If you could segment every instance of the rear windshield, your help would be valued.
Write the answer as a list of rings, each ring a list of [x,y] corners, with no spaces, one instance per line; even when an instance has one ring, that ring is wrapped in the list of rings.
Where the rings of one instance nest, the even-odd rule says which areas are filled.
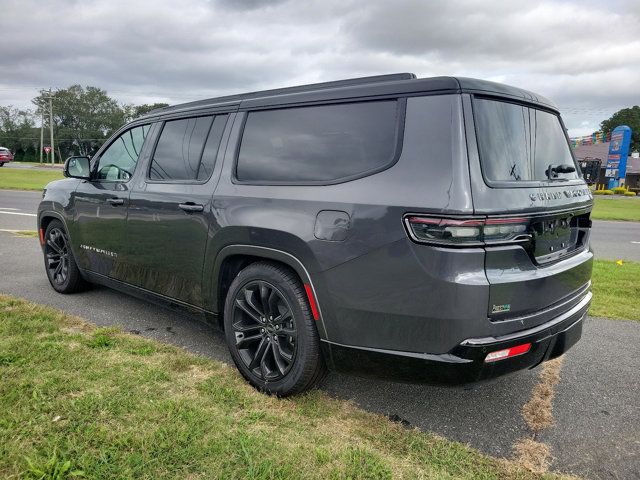
[[[545,111],[516,104],[487,99],[478,98],[474,99],[474,115],[481,161],[484,174],[487,180],[503,182],[538,181],[548,181],[546,171],[550,165],[566,164],[575,166],[568,143],[558,116]],[[577,179],[577,171],[558,175],[562,179]]]

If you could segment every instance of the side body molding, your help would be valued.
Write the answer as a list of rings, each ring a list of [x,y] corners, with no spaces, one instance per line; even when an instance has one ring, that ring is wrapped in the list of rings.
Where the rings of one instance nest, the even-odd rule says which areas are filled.
[[[321,339],[327,339],[321,303],[318,297],[316,288],[307,269],[301,261],[292,254],[272,248],[266,247],[239,244],[237,245],[229,245],[221,249],[215,259],[213,274],[213,279],[220,278],[221,267],[225,259],[234,255],[243,255],[259,257],[273,260],[281,262],[292,268],[299,276],[304,284],[308,284],[311,287],[319,313],[318,329]],[[224,309],[224,305],[215,305],[214,311],[220,312]]]

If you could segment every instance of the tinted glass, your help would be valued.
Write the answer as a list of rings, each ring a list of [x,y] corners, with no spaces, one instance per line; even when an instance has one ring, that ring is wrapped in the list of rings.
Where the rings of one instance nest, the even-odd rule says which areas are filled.
[[[474,115],[478,137],[478,145],[484,173],[488,180],[499,181],[544,181],[548,180],[545,172],[550,165],[568,164],[573,166],[574,162],[561,124],[557,116],[545,111],[520,105],[485,99],[474,99]],[[572,179],[577,178],[577,172],[566,174],[559,174],[560,178]]]
[[[102,154],[99,159],[99,163],[97,171],[97,178],[103,180],[121,180],[126,181],[130,179],[134,171],[146,137],[151,126],[145,125],[128,130],[118,137]]]
[[[331,181],[360,174],[383,167],[392,161],[396,148],[397,101],[372,102],[306,107],[250,112],[246,122],[237,165],[237,177],[241,180],[263,182],[298,182]]]
[[[149,177],[156,180],[195,180],[198,176],[198,170],[205,142],[212,123],[213,117],[209,116],[168,121],[164,125],[152,159]]]
[[[218,115],[215,118],[206,143],[197,175],[197,180],[207,180],[212,174],[215,164],[217,155],[228,116],[229,115]]]

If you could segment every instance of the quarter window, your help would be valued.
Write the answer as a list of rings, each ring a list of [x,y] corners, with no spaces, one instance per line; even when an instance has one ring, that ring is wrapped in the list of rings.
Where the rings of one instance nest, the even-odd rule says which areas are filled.
[[[128,181],[133,174],[143,146],[144,142],[149,130],[150,125],[143,125],[126,131],[117,138],[100,156],[96,176],[97,180],[122,181]]]
[[[331,182],[375,172],[387,166],[394,160],[397,145],[398,101],[380,101],[291,108],[249,112],[238,156],[236,174],[238,180],[262,183],[312,183]]]

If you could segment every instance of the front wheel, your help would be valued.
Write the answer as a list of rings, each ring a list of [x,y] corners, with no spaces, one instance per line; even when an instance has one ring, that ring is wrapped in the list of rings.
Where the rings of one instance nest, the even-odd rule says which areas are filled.
[[[87,285],[79,271],[70,247],[70,241],[62,223],[57,220],[52,220],[47,227],[44,236],[45,243],[44,248],[44,259],[47,276],[52,287],[60,293],[73,293],[81,290]]]
[[[320,351],[320,341],[302,284],[296,275],[285,267],[270,262],[257,262],[243,269],[231,284],[225,301],[224,320],[226,340],[234,362],[244,377],[256,388],[269,394],[284,396],[296,394],[312,388],[326,373],[326,367]]]

